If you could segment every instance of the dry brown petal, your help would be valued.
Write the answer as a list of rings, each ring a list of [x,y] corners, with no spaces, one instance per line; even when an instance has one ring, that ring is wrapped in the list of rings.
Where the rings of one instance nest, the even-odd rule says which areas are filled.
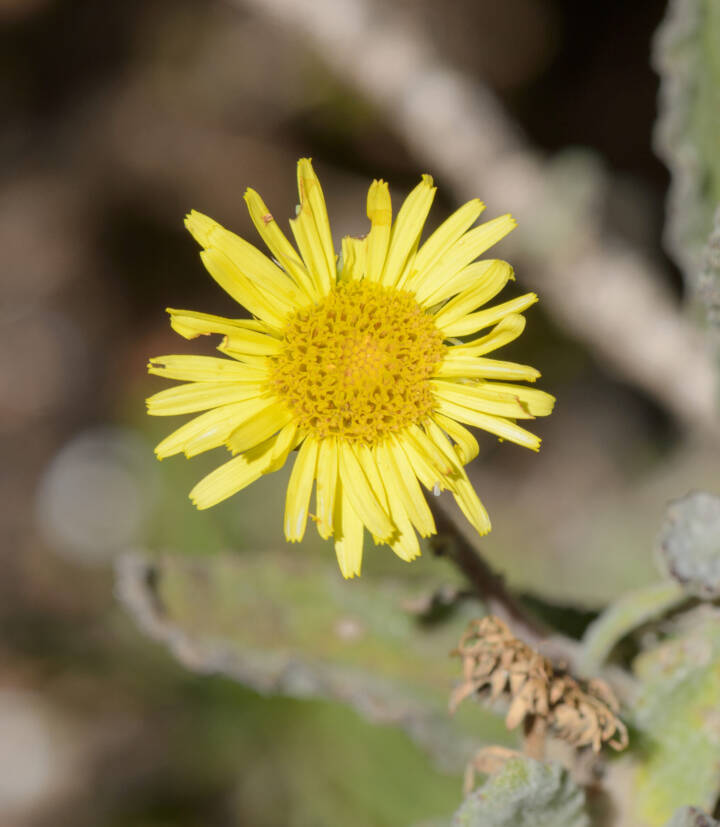
[[[619,704],[614,694],[609,686],[606,682],[596,678],[589,681],[587,689],[589,694],[594,696],[604,704],[614,713],[619,713]]]
[[[449,704],[450,712],[454,713],[458,706],[463,700],[476,692],[478,688],[477,685],[472,682],[468,682],[460,685],[451,692]]]
[[[518,695],[512,701],[505,720],[506,726],[510,731],[519,725],[523,721],[528,710],[525,700],[522,696]]]
[[[521,691],[527,680],[527,675],[520,672],[511,672],[509,679],[510,691],[513,695],[517,695]]]
[[[619,751],[625,749],[628,745],[629,741],[627,727],[618,719],[616,732],[618,737],[609,741],[610,746]]]
[[[571,729],[576,729],[579,725],[581,720],[580,716],[575,708],[567,704],[558,704],[553,710],[553,716],[555,720],[555,724],[560,728]]]
[[[562,698],[564,693],[564,689],[563,685],[561,681],[556,678],[552,683],[550,687],[549,694],[549,701],[551,705],[555,705]]]
[[[505,689],[507,682],[508,674],[504,671],[498,670],[490,677],[490,700],[494,702],[497,700]]]
[[[535,700],[535,709],[536,713],[544,717],[547,717],[550,707],[547,689],[547,685],[546,681],[535,678],[532,683]]]

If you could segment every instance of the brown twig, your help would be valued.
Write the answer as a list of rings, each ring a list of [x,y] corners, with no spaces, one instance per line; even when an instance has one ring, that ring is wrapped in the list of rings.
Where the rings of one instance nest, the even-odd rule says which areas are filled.
[[[486,606],[488,611],[504,620],[516,634],[535,646],[548,636],[548,630],[522,606],[506,587],[503,577],[493,570],[478,551],[462,533],[446,509],[443,499],[437,497],[430,497],[430,506],[435,520],[438,534],[431,540],[436,555],[447,557],[461,570]]]

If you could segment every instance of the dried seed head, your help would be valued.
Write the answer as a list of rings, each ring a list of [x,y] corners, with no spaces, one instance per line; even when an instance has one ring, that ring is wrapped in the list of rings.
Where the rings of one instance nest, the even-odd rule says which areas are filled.
[[[544,719],[550,733],[577,748],[590,747],[597,753],[605,743],[617,750],[624,749],[628,744],[627,728],[617,716],[619,705],[610,687],[601,680],[595,679],[582,684],[567,673],[557,668],[547,659],[513,636],[507,626],[496,616],[489,616],[471,622],[454,653],[462,659],[463,680],[452,693],[449,706],[453,711],[461,701],[473,694],[478,694],[493,701],[500,698],[510,703],[505,724],[510,730],[534,717]]]

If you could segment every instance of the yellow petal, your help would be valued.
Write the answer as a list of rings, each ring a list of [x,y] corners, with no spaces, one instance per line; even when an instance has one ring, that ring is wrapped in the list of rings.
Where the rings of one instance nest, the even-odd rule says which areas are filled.
[[[540,438],[524,429],[507,419],[472,410],[466,407],[441,399],[437,399],[435,409],[440,413],[464,423],[480,428],[496,435],[502,439],[506,439],[535,451],[539,450],[541,442]]]
[[[278,355],[285,345],[279,338],[249,330],[238,329],[226,336],[223,346],[226,352],[232,352],[239,355],[254,355],[261,356]]]
[[[515,220],[508,214],[497,218],[471,229],[461,237],[431,266],[421,273],[420,270],[412,282],[413,288],[420,289],[428,282],[438,285],[443,284],[515,228],[516,224]]]
[[[502,290],[513,275],[513,269],[507,262],[496,260],[490,262],[490,266],[484,269],[482,274],[473,285],[465,289],[443,306],[435,315],[435,323],[441,330],[460,319],[464,318],[467,314],[491,300]]]
[[[372,281],[379,281],[382,275],[390,239],[392,216],[391,201],[387,182],[375,180],[370,186],[367,199],[367,215],[371,222],[371,229],[367,238],[367,248],[366,277]]]
[[[428,437],[440,452],[444,454],[449,461],[456,465],[450,488],[457,503],[468,520],[481,535],[488,533],[492,527],[486,510],[476,494],[463,468],[456,464],[456,453],[445,434],[435,422],[429,421],[426,426]]]
[[[415,271],[415,261],[420,238],[418,236],[408,253],[407,258],[400,275],[395,286],[398,289],[407,290],[407,283],[414,277]]]
[[[333,518],[337,485],[338,453],[337,443],[334,436],[321,441],[319,445],[317,464],[316,506],[316,523],[318,532],[323,539],[327,539],[333,534]]]
[[[421,181],[408,196],[401,207],[392,228],[389,247],[381,281],[385,286],[396,286],[399,280],[408,257],[417,244],[435,195],[436,189],[433,185],[433,179],[428,175],[423,175]]]
[[[319,297],[313,282],[300,258],[280,228],[260,196],[255,190],[248,188],[244,196],[253,223],[268,248],[285,271],[292,277],[299,288],[309,297],[316,301]]]
[[[464,472],[462,475],[455,483],[455,488],[453,492],[455,500],[463,513],[471,524],[481,536],[487,534],[491,529],[491,522],[487,511],[477,495],[472,485]]]
[[[210,238],[214,230],[220,225],[213,219],[195,210],[191,210],[191,212],[186,215],[184,223],[186,228],[197,242],[204,248],[210,246]]]
[[[265,382],[247,382],[239,383],[217,382],[192,382],[174,386],[154,394],[146,400],[148,414],[156,416],[177,415],[195,412],[256,398],[265,392]]]
[[[344,280],[359,280],[364,277],[366,269],[367,237],[361,238],[346,236],[342,240],[342,266],[340,278]]]
[[[453,356],[480,356],[498,349],[519,337],[525,328],[526,321],[524,316],[512,313],[506,316],[486,335],[463,344],[452,347],[448,353]]]
[[[217,350],[233,359],[238,361],[249,370],[253,370],[263,372],[266,377],[269,376],[269,372],[272,364],[266,355],[260,355],[252,354],[248,352],[250,348],[245,344],[241,338],[225,336],[217,346]],[[239,344],[237,349],[233,346],[236,342]]]
[[[276,299],[271,300],[253,285],[251,281],[244,276],[237,267],[226,255],[215,249],[205,249],[199,254],[207,270],[223,289],[239,303],[245,307],[253,314],[269,325],[279,329],[283,327],[285,316],[294,309],[292,305],[280,302]]]
[[[417,529],[421,536],[429,536],[436,532],[433,518],[410,463],[401,447],[390,438],[376,448],[380,472],[390,499],[397,497],[413,524]]]
[[[234,319],[192,311],[167,308],[166,312],[170,315],[170,323],[173,330],[186,339],[192,339],[198,336],[215,334],[224,335],[230,335],[240,330],[248,330],[271,333],[271,328],[262,322],[254,320]]]
[[[297,172],[300,212],[295,222],[291,221],[299,248],[308,266],[309,272],[315,275],[322,294],[328,293],[336,279],[336,259],[325,201],[320,183],[313,169],[310,159],[300,159]],[[303,240],[302,245],[295,230],[296,224]]]
[[[354,444],[352,449],[364,473],[373,492],[385,513],[391,515],[391,511],[390,504],[387,492],[378,468],[378,462],[374,450],[370,446],[363,444]]]
[[[193,210],[186,218],[185,225],[204,248],[214,248],[229,258],[238,267],[242,274],[262,290],[272,295],[284,304],[290,306],[298,306],[305,303],[306,298],[293,281],[284,272],[256,247],[223,227],[212,219]]]
[[[434,414],[434,420],[451,438],[456,443],[454,447],[460,462],[464,465],[472,461],[479,454],[479,446],[477,441],[470,431],[462,425],[455,421],[439,414]]]
[[[230,460],[217,468],[200,481],[190,492],[190,499],[198,509],[203,510],[211,507],[233,495],[261,477],[266,457],[260,457],[248,462],[245,455],[240,455]]]
[[[394,532],[395,528],[389,516],[382,507],[350,445],[341,441],[339,445],[339,472],[344,484],[344,489],[354,511],[373,534],[384,540],[388,539]]]
[[[372,488],[381,500],[382,505],[389,513],[395,528],[390,544],[393,551],[403,560],[411,561],[421,554],[418,539],[407,514],[398,498],[393,496],[388,496],[381,474],[376,450],[366,445],[360,445],[355,448],[356,454]]]
[[[502,379],[534,382],[540,376],[540,372],[531,366],[516,363],[478,357],[458,355],[459,347],[451,349],[436,368],[435,377],[482,378]]]
[[[441,475],[435,480],[442,483],[444,479],[450,479],[460,470],[460,462],[457,456],[444,451],[440,451],[427,434],[427,428],[432,426],[432,420],[425,420],[424,429],[416,425],[412,425],[408,430],[408,435],[422,454],[433,466],[436,474]]]
[[[437,228],[419,250],[415,260],[416,276],[410,281],[414,287],[421,284],[426,272],[437,262],[444,257],[447,252],[473,224],[485,208],[484,204],[476,198],[465,204],[457,210]]]
[[[555,402],[555,397],[544,391],[519,385],[494,382],[487,382],[482,385],[484,392],[510,395],[518,399],[522,404],[526,406],[532,416],[547,416],[552,412]]]
[[[268,404],[243,421],[232,433],[224,444],[234,453],[247,451],[263,441],[292,421],[294,417],[289,409],[275,398],[267,400]]]
[[[397,526],[396,538],[391,542],[390,546],[394,553],[404,561],[409,562],[417,558],[421,553],[420,547],[416,533],[407,514],[399,503],[393,511],[393,519]]]
[[[290,542],[299,542],[303,537],[305,532],[310,498],[315,477],[318,449],[318,443],[316,439],[308,437],[301,445],[296,458],[288,485],[286,499],[284,528],[286,539]]]
[[[287,457],[288,434],[283,431],[250,451],[224,463],[209,474],[196,485],[190,493],[190,498],[200,510],[216,505],[254,482],[264,474],[278,469],[277,460],[283,451]],[[271,467],[273,459],[276,459],[275,465]]]
[[[425,422],[425,437],[433,448],[435,452],[441,455],[450,467],[450,471],[447,472],[448,479],[452,477],[453,485],[455,480],[464,473],[461,463],[448,438],[434,421],[431,419]],[[426,448],[428,455],[432,454],[431,448]]]
[[[495,324],[508,315],[520,313],[539,300],[535,293],[528,293],[514,299],[473,314],[469,314],[447,325],[436,324],[446,338],[469,335],[481,329]]]
[[[315,292],[321,297],[327,295],[334,281],[334,277],[331,278],[313,219],[307,204],[305,208],[301,208],[296,218],[290,220],[290,226],[297,245],[308,272],[313,281]]]
[[[296,422],[292,421],[283,427],[276,437],[272,437],[273,445],[270,452],[268,466],[264,473],[268,473],[272,471],[279,470],[285,463],[289,454],[304,438],[299,429]]]
[[[517,394],[504,393],[488,389],[485,383],[473,384],[440,380],[435,379],[430,382],[433,394],[437,398],[495,415],[515,419],[530,419],[534,418],[529,406],[521,400]]]
[[[434,491],[436,484],[442,490],[448,487],[447,479],[452,470],[448,463],[443,461],[443,458],[438,456],[439,452],[435,450],[429,453],[427,449],[427,436],[424,440],[420,438],[418,432],[414,432],[405,434],[404,448],[414,472],[421,483],[429,491]]]
[[[210,410],[186,423],[159,443],[155,450],[157,456],[161,459],[183,452],[188,456],[194,456],[204,451],[223,445],[232,432],[247,418],[266,405],[268,400],[261,398],[223,406]]]
[[[496,260],[492,259],[484,259],[472,263],[461,269],[454,275],[443,282],[430,279],[425,281],[415,289],[415,297],[419,304],[426,309],[436,306],[462,291],[478,283]]]
[[[155,357],[149,360],[148,370],[150,374],[183,381],[212,382],[257,382],[267,378],[267,370],[254,368],[229,359],[197,355],[171,355]]]
[[[349,499],[346,494],[346,488],[338,478],[338,489],[335,504],[334,524],[335,550],[341,572],[344,578],[349,579],[361,573],[364,531],[362,522],[353,509]]]

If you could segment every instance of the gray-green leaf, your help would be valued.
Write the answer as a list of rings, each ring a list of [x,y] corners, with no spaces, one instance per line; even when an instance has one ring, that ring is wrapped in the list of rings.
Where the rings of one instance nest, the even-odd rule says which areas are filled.
[[[670,251],[684,272],[689,287],[694,294],[708,291],[707,278],[703,286],[699,282],[704,266],[704,249],[711,232],[714,212],[720,203],[720,89],[720,5],[714,0],[673,0],[655,40],[654,62],[661,79],[659,115],[655,137],[657,150],[670,168],[672,179],[668,205],[667,242]]]
[[[706,599],[720,597],[720,497],[710,493],[697,491],[677,500],[670,505],[658,539],[658,547],[661,560],[668,574],[685,588],[689,594]]]
[[[448,715],[448,695],[459,674],[459,664],[448,656],[468,622],[479,610],[477,603],[462,605],[441,623],[426,623],[406,607],[418,598],[418,580],[400,579],[343,581],[332,558],[300,553],[295,546],[276,552],[225,554],[192,559],[171,554],[152,561],[138,554],[127,554],[118,561],[116,594],[149,636],[165,644],[184,665],[195,671],[224,674],[260,692],[329,699],[349,704],[370,721],[401,726],[444,766],[458,770],[481,743],[513,743],[501,719],[478,705],[469,705],[454,717]]]
[[[631,823],[649,827],[662,827],[679,807],[694,804],[711,810],[720,791],[720,778],[716,769],[720,764],[720,718],[717,713],[720,694],[720,611],[713,606],[704,605],[678,618],[666,639],[636,658],[634,669],[642,688],[632,708],[635,735],[633,742],[639,750],[632,781],[634,818]]]
[[[706,814],[694,807],[684,807],[677,811],[666,827],[720,827],[720,823]]]
[[[507,761],[499,772],[489,777],[483,785],[468,796],[454,817],[453,827],[587,827],[590,823],[585,807],[585,794],[575,783],[564,768],[557,764],[545,764],[526,757],[518,756]]]

